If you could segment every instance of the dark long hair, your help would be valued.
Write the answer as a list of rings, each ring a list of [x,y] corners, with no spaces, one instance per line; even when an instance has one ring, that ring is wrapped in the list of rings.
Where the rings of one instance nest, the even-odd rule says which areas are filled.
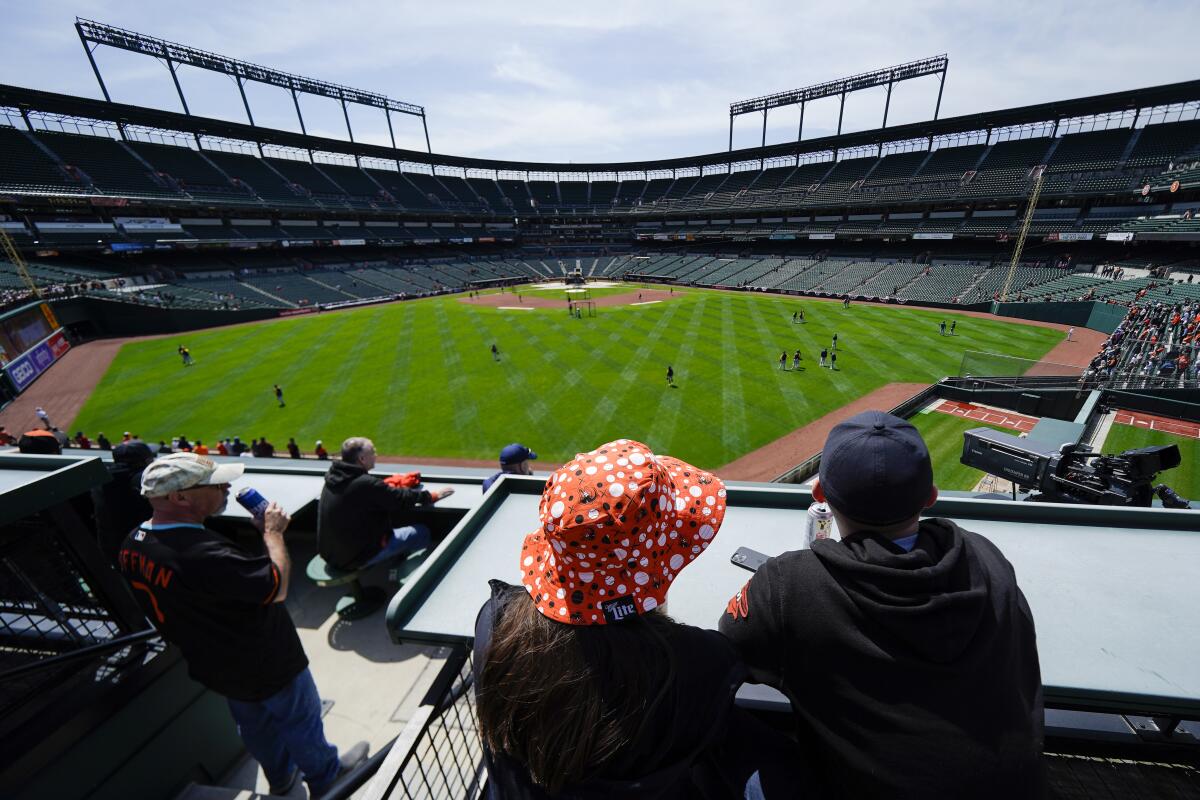
[[[579,626],[552,621],[541,614],[523,590],[506,604],[496,623],[477,689],[477,709],[483,741],[493,753],[502,754],[524,766],[533,782],[552,793],[602,774],[615,757],[639,738],[642,726],[674,688],[677,668],[668,638],[675,623],[659,610],[611,625]]]

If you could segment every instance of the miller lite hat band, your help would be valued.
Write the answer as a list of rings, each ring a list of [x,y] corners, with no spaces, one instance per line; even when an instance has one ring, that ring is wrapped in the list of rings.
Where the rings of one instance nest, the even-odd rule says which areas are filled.
[[[141,490],[142,495],[148,497],[158,497],[199,486],[228,484],[243,474],[245,467],[240,463],[219,463],[207,457],[188,452],[181,452],[167,455],[154,461],[143,470]]]
[[[576,456],[548,478],[539,507],[540,528],[526,536],[520,555],[521,581],[541,614],[552,620],[574,625],[605,625],[649,612],[665,602],[668,588],[680,571],[704,551],[718,532],[726,512],[726,489],[720,478],[677,459],[653,454],[644,443],[622,438]]]

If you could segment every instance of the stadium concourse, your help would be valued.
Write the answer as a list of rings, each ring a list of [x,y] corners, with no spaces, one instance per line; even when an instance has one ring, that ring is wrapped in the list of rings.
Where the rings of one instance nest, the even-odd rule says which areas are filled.
[[[978,527],[1014,564],[1038,627],[1052,796],[1197,794],[1197,643],[1172,616],[1196,605],[1194,512],[1162,508],[1092,508],[1093,494],[1063,504],[1009,503],[967,496],[982,474],[962,462],[964,431],[977,426],[1027,434],[1043,467],[1075,444],[1126,448],[1182,442],[1187,480],[1199,480],[1196,311],[1200,297],[1200,80],[720,152],[626,163],[539,163],[412,151],[14,86],[0,86],[0,403],[0,422],[10,433],[75,420],[89,437],[167,431],[211,443],[236,433],[336,447],[347,436],[371,436],[384,454],[379,473],[411,468],[458,491],[421,520],[441,542],[389,572],[331,572],[316,543],[327,464],[251,457],[245,479],[288,506],[296,567],[286,600],[324,697],[338,703],[324,723],[339,741],[368,739],[375,756],[340,788],[347,797],[373,779],[371,797],[478,796],[485,778],[471,682],[474,616],[517,531],[531,530],[545,475],[510,475],[483,494],[499,448],[516,439],[540,452],[538,473],[611,436],[638,436],[729,481],[729,517],[715,551],[672,596],[672,615],[711,628],[746,576],[728,562],[738,544],[780,554],[795,547],[827,437],[837,423],[864,409],[893,410],[925,434],[946,492],[931,513]],[[113,466],[76,450],[61,458],[0,453],[5,541],[0,708],[20,797],[228,797],[269,784],[241,747],[219,695],[189,681],[178,651],[162,644],[96,546],[90,506]],[[760,687],[742,687],[741,703],[788,729],[791,705]],[[338,608],[393,593],[386,617],[341,618]],[[232,504],[217,523],[257,544],[248,513]],[[1127,469],[1104,500],[1150,496],[1150,485],[1126,485]],[[111,42],[134,48],[151,41],[126,31]]]

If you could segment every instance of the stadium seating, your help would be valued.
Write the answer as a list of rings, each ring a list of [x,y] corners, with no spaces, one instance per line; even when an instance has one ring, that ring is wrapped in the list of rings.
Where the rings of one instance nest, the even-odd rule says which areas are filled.
[[[1148,125],[1140,130],[1138,138],[1126,162],[1127,167],[1150,168],[1162,168],[1178,156],[1194,150],[1200,140],[1200,121],[1194,120],[1185,122],[1163,123]]]
[[[882,158],[871,172],[870,177],[865,181],[866,186],[893,184],[903,184],[909,180],[930,155],[927,151],[912,152],[891,154]]]
[[[617,190],[616,205],[625,206],[631,206],[640,202],[648,187],[648,182],[644,180],[627,180],[620,183]]]
[[[413,184],[424,197],[428,208],[453,207],[460,202],[446,187],[437,176],[417,172],[412,173],[404,173],[403,177]]]
[[[593,181],[590,185],[590,205],[603,208],[613,205],[618,193],[619,184],[614,181]]]
[[[494,181],[508,201],[507,205],[517,211],[529,211],[532,207],[531,200],[532,198],[527,187],[526,182],[506,179]]]
[[[390,205],[384,201],[382,188],[358,167],[322,163],[317,166],[321,173],[329,178],[341,191],[342,195],[339,199],[352,208],[366,209],[385,208]]]
[[[86,188],[81,175],[69,173],[50,155],[40,147],[32,135],[14,128],[0,127],[0,190],[20,193],[75,194],[83,192]]]
[[[888,265],[853,289],[852,294],[867,297],[889,297],[897,295],[900,289],[909,284],[923,272],[924,265],[902,262],[896,262]]]
[[[1070,134],[1062,137],[1052,154],[1048,163],[1048,172],[1076,172],[1114,169],[1130,141],[1131,133],[1128,129],[1116,129],[1093,132]]]
[[[635,198],[624,193],[625,183],[622,184],[621,196],[623,200],[630,198],[630,206],[639,200],[641,205],[649,205],[655,203],[666,195],[676,181],[672,178],[656,178],[645,182],[642,194]],[[687,179],[694,183],[695,179]]]
[[[292,185],[264,160],[253,156],[219,151],[206,151],[205,156],[239,185],[244,185],[269,204],[290,207],[315,207],[303,187]]]
[[[436,178],[443,189],[452,200],[446,200],[448,206],[456,209],[470,211],[484,211],[485,205],[465,179],[456,175],[438,174]]]
[[[589,184],[585,181],[564,181],[558,182],[558,189],[562,205],[569,207],[579,207],[589,205]]]
[[[295,186],[300,187],[324,205],[335,204],[345,204],[346,192],[327,177],[319,167],[307,161],[268,157],[263,160],[285,179]]]
[[[109,194],[129,196],[178,196],[178,192],[154,172],[153,168],[136,156],[119,141],[102,137],[40,131],[35,136],[40,142],[57,155],[69,170],[76,170],[86,176],[90,183],[100,191]]]
[[[928,266],[928,270],[907,286],[901,288],[896,296],[903,299],[944,303],[958,302],[959,299],[979,278],[983,269],[975,265],[959,263],[935,263]]]
[[[1026,195],[1029,187],[1028,175],[1032,167],[1042,164],[1046,155],[1053,143],[1049,138],[1030,139],[1006,141],[993,145],[977,169],[975,175],[960,191],[959,195],[963,197],[981,197],[988,196],[1017,197]]]
[[[465,213],[519,211],[532,214],[589,208],[647,211],[749,209],[795,206],[861,205],[948,200],[1016,199],[1028,193],[1030,168],[1045,162],[1044,195],[1117,195],[1134,190],[1191,154],[1200,158],[1200,121],[1156,123],[1137,130],[1117,129],[1000,142],[991,146],[976,144],[805,164],[726,172],[716,169],[706,175],[624,181],[465,179],[457,175],[396,172],[270,156],[266,158],[222,151],[115,139],[102,136],[0,129],[0,188],[30,193],[79,193],[85,191],[122,196],[222,203],[343,210],[389,210],[394,202],[405,210]],[[1162,177],[1167,186],[1175,176]]]
[[[205,154],[186,147],[133,141],[127,145],[146,161],[168,177],[183,192],[194,199],[220,202],[237,203],[255,199],[246,186],[234,186],[207,158]]]

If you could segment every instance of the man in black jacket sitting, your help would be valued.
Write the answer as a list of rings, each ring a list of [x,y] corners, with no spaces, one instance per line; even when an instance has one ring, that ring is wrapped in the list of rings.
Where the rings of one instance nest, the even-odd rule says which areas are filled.
[[[827,438],[813,495],[830,506],[841,536],[769,559],[730,601],[718,628],[733,641],[757,680],[777,687],[789,697],[799,724],[801,742],[826,782],[827,796],[855,798],[1030,798],[1042,795],[1043,702],[1034,622],[1011,565],[991,542],[944,519],[919,519],[937,497],[928,450],[916,429],[901,418],[870,410],[836,426]]]
[[[141,493],[142,472],[154,459],[154,454],[150,447],[141,441],[132,440],[117,445],[112,451],[113,461],[106,465],[110,478],[109,482],[91,490],[99,546],[114,564],[121,546],[127,535],[140,524],[151,518],[153,511],[151,504]]]
[[[319,503],[318,544],[320,555],[329,564],[343,570],[358,569],[387,561],[401,555],[427,548],[431,541],[431,531],[424,524],[406,524],[405,518],[417,506],[430,505],[454,492],[450,486],[435,491],[400,488],[387,484],[382,477],[370,474],[376,463],[376,452],[372,440],[353,436],[342,444],[341,461],[333,462],[327,474]]]

